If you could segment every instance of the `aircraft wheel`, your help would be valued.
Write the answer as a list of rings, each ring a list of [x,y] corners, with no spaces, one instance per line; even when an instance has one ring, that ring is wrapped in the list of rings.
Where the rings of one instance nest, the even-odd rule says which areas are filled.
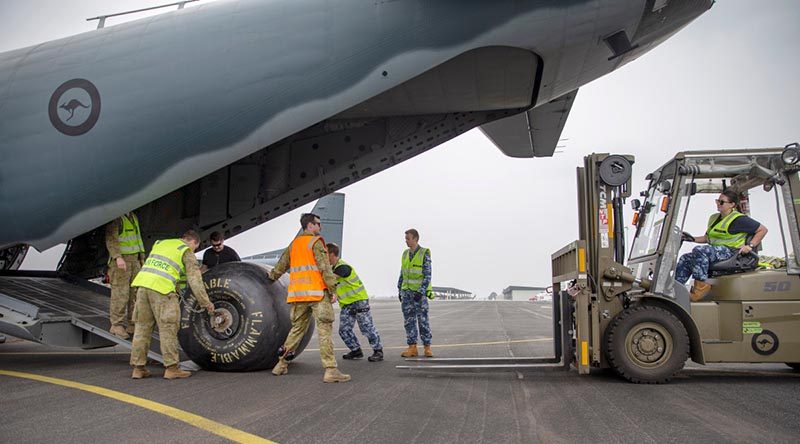
[[[625,310],[618,315],[609,326],[606,355],[611,365],[619,375],[634,383],[666,383],[683,367],[689,355],[689,338],[685,328],[678,318],[664,308],[649,306],[635,306]]]
[[[289,306],[286,302],[286,282],[271,282],[267,277],[267,269],[257,264],[242,262],[231,262],[214,267],[203,275],[206,290],[217,311],[218,326],[214,327],[208,314],[200,308],[190,290],[185,298],[190,307],[183,304],[179,335],[180,345],[189,358],[205,370],[237,372],[270,369],[278,362],[278,349],[283,343],[291,327]],[[313,333],[314,328],[313,321],[294,355],[299,355],[308,343]]]
[[[800,363],[785,363],[786,365],[790,367],[794,370],[796,371],[800,371]]]

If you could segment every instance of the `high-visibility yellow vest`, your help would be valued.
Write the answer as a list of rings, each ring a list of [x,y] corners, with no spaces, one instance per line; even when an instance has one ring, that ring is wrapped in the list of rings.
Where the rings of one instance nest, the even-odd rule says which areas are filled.
[[[130,286],[148,288],[164,295],[181,290],[186,287],[186,269],[182,258],[185,251],[189,248],[182,239],[168,239],[155,242],[150,254]]]
[[[340,307],[344,307],[354,302],[361,300],[368,300],[368,295],[362,282],[351,265],[351,273],[346,277],[337,276],[337,280],[338,284],[336,288],[337,297]],[[335,268],[341,265],[350,265],[340,259],[333,268]]]
[[[325,245],[324,239],[319,236],[300,235],[295,238],[290,246],[290,280],[287,299],[287,303],[321,301],[324,296],[324,292],[327,287],[325,283],[313,253],[313,246],[317,241]]]
[[[410,250],[406,249],[402,255],[401,274],[403,280],[401,290],[409,290],[427,294],[432,292],[432,283],[428,282],[428,288],[421,292],[421,287],[423,279],[423,274],[422,270],[425,254],[429,254],[430,249],[419,247],[415,255],[411,259]]]
[[[740,233],[732,234],[727,231],[734,220],[745,215],[734,210],[715,225],[714,224],[720,216],[719,213],[711,216],[708,221],[708,226],[706,234],[709,244],[713,246],[726,246],[732,248],[738,248],[743,247],[748,233]]]
[[[145,252],[138,219],[134,213],[131,213],[132,218],[128,218],[125,214],[121,218],[121,231],[118,235],[119,246],[121,254],[126,255],[131,255]]]

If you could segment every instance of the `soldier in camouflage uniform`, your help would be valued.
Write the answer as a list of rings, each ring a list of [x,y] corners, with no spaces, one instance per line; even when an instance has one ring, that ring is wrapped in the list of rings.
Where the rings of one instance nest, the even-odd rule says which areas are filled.
[[[353,329],[354,324],[357,320],[361,332],[367,337],[374,353],[367,360],[371,362],[383,361],[384,357],[380,337],[375,327],[370,311],[369,298],[363,283],[353,268],[340,258],[340,247],[333,243],[327,244],[329,260],[333,267],[333,272],[338,278],[338,284],[336,290],[341,310],[339,332],[340,336],[350,351],[341,357],[346,360],[363,358],[363,352]]]
[[[280,351],[279,361],[271,372],[277,376],[288,374],[288,364],[294,357],[294,352],[307,331],[312,315],[316,323],[318,335],[321,361],[325,370],[323,381],[327,383],[350,381],[350,375],[341,373],[338,369],[333,350],[332,327],[335,317],[332,305],[338,299],[335,292],[337,280],[332,271],[324,241],[319,235],[321,228],[320,218],[311,212],[301,215],[300,223],[303,230],[283,253],[276,265],[268,274],[270,281],[276,281],[288,270],[290,274],[290,284],[288,290],[287,302],[291,305],[290,315],[292,327]]]
[[[405,357],[418,357],[417,344],[418,328],[419,326],[419,335],[423,343],[425,357],[433,357],[431,346],[432,337],[428,315],[428,299],[433,299],[431,276],[431,255],[430,250],[419,246],[419,232],[415,229],[410,229],[405,232],[405,238],[408,249],[404,251],[402,257],[401,274],[398,282],[399,298],[401,302],[408,347],[400,356]]]
[[[130,334],[134,334],[134,324],[132,320],[132,315],[136,297],[136,290],[129,286],[139,271],[145,255],[138,219],[134,213],[130,212],[107,224],[105,232],[105,241],[109,256],[108,271],[111,288],[110,317],[110,332],[121,339],[128,339]]]
[[[149,377],[150,373],[145,366],[154,325],[158,325],[161,351],[165,368],[164,379],[186,378],[192,374],[179,368],[178,341],[177,337],[180,317],[180,298],[178,294],[188,284],[201,307],[205,308],[212,317],[214,313],[214,307],[205,290],[200,268],[194,253],[200,243],[199,235],[191,229],[185,233],[181,239],[169,239],[157,241],[154,245],[140,272],[131,285],[138,288],[137,302],[135,313],[136,327],[132,346],[130,364],[134,367],[132,375],[133,380]]]

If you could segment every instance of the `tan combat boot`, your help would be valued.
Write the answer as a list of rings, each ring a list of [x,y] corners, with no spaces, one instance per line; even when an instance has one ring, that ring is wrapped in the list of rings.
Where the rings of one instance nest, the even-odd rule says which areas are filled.
[[[149,370],[147,370],[145,366],[134,366],[134,368],[132,374],[132,379],[141,379],[146,378],[151,376],[151,374]]]
[[[288,373],[288,362],[282,358],[280,358],[278,362],[272,370],[272,374],[276,376],[279,376],[284,375]]]
[[[424,356],[427,357],[433,357],[433,353],[430,345],[424,345]]]
[[[121,325],[114,325],[110,328],[109,332],[115,336],[121,339],[125,340],[129,339],[129,335],[126,331],[124,327]]]
[[[193,374],[191,372],[180,369],[178,365],[174,364],[166,368],[164,375],[164,379],[173,379],[188,378]]]
[[[707,282],[695,280],[691,291],[690,298],[692,302],[700,302],[710,291],[713,286],[707,283]]]
[[[401,357],[416,357],[418,356],[417,345],[415,344],[410,344],[407,349],[401,353]]]
[[[341,373],[338,368],[326,368],[325,373],[323,378],[323,382],[327,383],[346,382],[351,381],[351,375]]]

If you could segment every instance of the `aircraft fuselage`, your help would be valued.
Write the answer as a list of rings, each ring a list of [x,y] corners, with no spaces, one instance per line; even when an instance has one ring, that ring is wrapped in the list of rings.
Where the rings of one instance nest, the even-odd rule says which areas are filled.
[[[665,39],[710,7],[712,0],[655,2],[643,0],[569,1],[520,0],[287,1],[227,0],[201,5],[0,54],[0,248],[27,243],[41,250],[95,229],[128,210],[141,209],[143,226],[152,237],[190,227],[237,233],[400,162],[479,125],[547,103],[629,62]],[[620,31],[630,40],[614,47],[606,38]]]

